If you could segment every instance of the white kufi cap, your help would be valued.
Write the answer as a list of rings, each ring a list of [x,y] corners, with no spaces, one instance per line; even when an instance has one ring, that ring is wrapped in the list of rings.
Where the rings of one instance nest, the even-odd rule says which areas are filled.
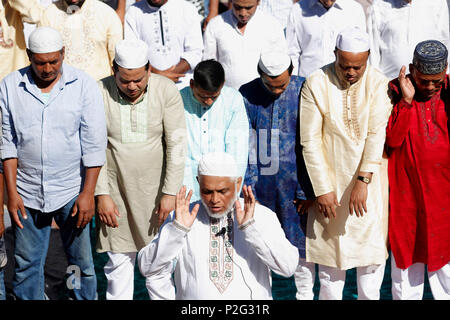
[[[280,52],[265,52],[267,53],[262,53],[259,60],[258,65],[262,72],[263,72],[269,76],[279,76],[288,69],[291,64],[291,60],[290,56],[286,53]]]
[[[28,48],[31,52],[36,53],[48,53],[60,51],[63,47],[63,40],[60,32],[50,27],[37,27],[30,35],[28,41]]]
[[[359,53],[368,51],[370,48],[369,35],[364,31],[357,27],[354,27],[345,29],[338,35],[336,43],[336,47],[340,50],[348,52]]]
[[[136,69],[145,66],[148,62],[148,47],[146,43],[141,40],[135,40],[125,39],[120,41],[116,44],[115,51],[115,56],[114,60],[119,66],[128,69]]]
[[[198,169],[198,175],[226,177],[238,177],[238,171],[236,162],[233,156],[227,153],[223,152],[212,152],[203,156],[199,162]]]

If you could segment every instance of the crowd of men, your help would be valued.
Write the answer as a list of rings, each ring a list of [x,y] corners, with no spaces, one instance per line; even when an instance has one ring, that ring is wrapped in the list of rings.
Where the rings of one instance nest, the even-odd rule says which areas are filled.
[[[294,278],[297,300],[312,300],[317,270],[320,287],[319,300],[342,300],[346,270],[356,269],[358,300],[378,300],[389,254],[391,258],[392,299],[423,299],[425,269],[434,299],[450,300],[450,92],[448,70],[449,12],[446,0],[235,0],[225,1],[151,0],[129,1],[71,0],[1,0],[0,66],[1,152],[0,199],[10,214],[14,236],[14,268],[12,296],[22,300],[46,299],[44,267],[53,229],[58,229],[68,264],[78,270],[79,284],[70,289],[73,299],[97,299],[97,285],[91,241],[98,253],[108,253],[104,272],[107,279],[106,299],[133,300],[135,264],[145,278],[150,299],[272,299],[271,273]],[[0,210],[0,299],[5,299],[4,266],[8,263],[2,237],[5,231],[3,206]],[[95,240],[90,236],[91,221],[95,227]]]

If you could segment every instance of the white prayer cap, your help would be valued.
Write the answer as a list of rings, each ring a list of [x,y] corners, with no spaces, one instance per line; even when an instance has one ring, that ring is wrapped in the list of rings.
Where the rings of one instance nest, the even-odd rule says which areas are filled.
[[[28,48],[31,52],[36,53],[48,53],[60,51],[63,47],[63,40],[60,32],[50,27],[38,27],[30,34],[28,42]]]
[[[343,30],[337,37],[336,46],[339,50],[356,53],[368,51],[370,48],[369,35],[364,31],[357,27],[348,28]]]
[[[148,47],[146,43],[141,40],[137,40],[125,39],[120,41],[116,44],[115,51],[115,56],[114,61],[120,66],[127,69],[136,69],[145,66],[148,62]]]
[[[198,175],[226,177],[238,177],[238,170],[236,162],[233,156],[227,153],[223,152],[212,152],[203,156],[199,162],[198,169]]]
[[[266,52],[261,54],[258,65],[262,72],[263,72],[269,76],[279,76],[288,69],[291,64],[291,60],[290,56],[286,53],[282,52]]]

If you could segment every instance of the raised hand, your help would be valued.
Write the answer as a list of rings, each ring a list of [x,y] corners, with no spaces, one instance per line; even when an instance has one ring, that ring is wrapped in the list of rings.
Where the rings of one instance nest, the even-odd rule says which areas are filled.
[[[400,88],[402,92],[403,98],[406,102],[410,104],[411,103],[413,99],[415,94],[415,90],[414,86],[411,81],[409,76],[406,76],[406,67],[402,66],[398,77],[400,85]]]
[[[235,201],[236,217],[239,226],[243,224],[252,218],[253,218],[255,209],[256,201],[254,196],[252,190],[251,186],[248,186],[244,185],[242,191],[243,191],[244,199],[244,209],[243,211],[239,200],[239,199]]]
[[[188,228],[192,226],[196,218],[200,205],[196,204],[192,210],[192,212],[189,211],[190,204],[190,200],[193,192],[191,189],[186,197],[186,186],[183,186],[177,194],[175,204],[175,220],[179,223]]]

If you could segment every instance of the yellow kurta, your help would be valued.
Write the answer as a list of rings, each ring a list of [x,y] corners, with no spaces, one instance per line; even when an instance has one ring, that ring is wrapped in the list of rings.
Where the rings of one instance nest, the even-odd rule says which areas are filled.
[[[41,18],[42,8],[37,0],[2,0],[0,3],[0,21],[3,32],[3,37],[5,41],[13,43],[11,47],[0,46],[0,81],[8,74],[16,70],[20,69],[29,65],[30,63],[26,53],[26,44],[23,32],[23,22],[36,23]]]
[[[134,105],[128,104],[121,100],[113,76],[109,77],[99,82],[103,94],[107,124],[108,141],[106,163],[101,169],[96,188],[96,195],[109,194],[117,206],[121,216],[117,218],[119,227],[115,228],[108,227],[97,219],[98,236],[97,247],[98,252],[110,251],[115,253],[136,252],[149,243],[158,231],[157,216],[153,214],[162,193],[175,195],[182,185],[187,144],[183,103],[177,87],[170,79],[151,73],[145,98]]]
[[[306,254],[306,261],[346,270],[355,267],[384,263],[388,256],[386,243],[387,235],[387,212],[383,195],[386,194],[385,167],[381,168],[386,126],[391,109],[391,104],[387,94],[388,80],[382,73],[368,65],[364,74],[358,82],[345,89],[336,76],[334,62],[313,73],[306,81],[302,90],[300,108],[300,133],[304,159],[316,196],[334,191],[341,206],[336,208],[337,218],[327,219],[318,210],[317,202],[309,211],[307,227]],[[349,215],[349,199],[359,171],[373,172],[372,182],[368,185],[367,212],[364,216],[358,218],[355,214]]]
[[[59,0],[46,8],[42,15],[42,19],[38,25],[43,26],[49,26],[54,28],[61,32],[65,47],[65,62],[88,73],[95,79],[98,80],[113,74],[111,68],[115,52],[115,44],[123,38],[123,29],[121,21],[115,11],[109,5],[97,0],[86,0],[79,11],[73,14],[66,13],[71,10],[64,0]]]

